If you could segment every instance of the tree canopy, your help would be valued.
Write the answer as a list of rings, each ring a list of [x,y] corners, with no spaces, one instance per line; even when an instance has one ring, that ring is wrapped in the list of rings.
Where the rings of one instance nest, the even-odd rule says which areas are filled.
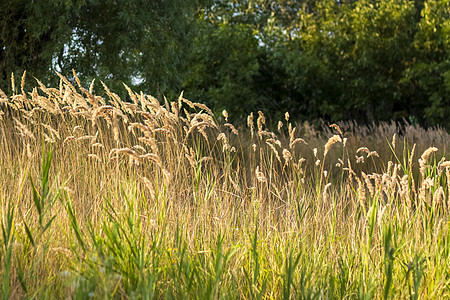
[[[10,73],[25,70],[44,81],[56,78],[52,73],[55,69],[67,75],[73,67],[86,83],[97,77],[118,90],[122,82],[152,94],[163,93],[173,95],[183,90],[186,97],[208,104],[218,112],[225,108],[236,118],[242,118],[246,113],[260,109],[270,112],[273,118],[278,118],[288,110],[295,119],[325,118],[329,120],[352,119],[365,122],[393,119],[428,125],[440,124],[450,128],[450,0],[361,0],[357,1],[343,0],[244,0],[164,1],[114,0],[46,0],[42,1],[6,0],[0,4],[0,84],[2,89],[8,86]]]
[[[0,5],[0,84],[3,88],[9,84],[9,78],[12,72],[21,72],[26,68],[28,73],[45,82],[55,78],[54,69],[66,75],[70,74],[71,69],[75,69],[81,79],[87,82],[96,77],[105,81],[114,88],[122,83],[139,85],[141,89],[154,93],[169,89],[179,89],[181,80],[181,70],[186,61],[184,49],[188,47],[196,21],[195,17],[199,4],[194,1],[167,0],[161,1],[126,0],[47,0],[39,1],[17,0],[3,0]]]

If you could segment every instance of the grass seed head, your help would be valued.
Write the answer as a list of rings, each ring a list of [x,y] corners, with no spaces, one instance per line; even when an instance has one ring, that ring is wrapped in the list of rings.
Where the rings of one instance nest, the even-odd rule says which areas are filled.
[[[226,122],[228,122],[228,113],[225,109],[224,111],[223,109],[222,114],[224,117]]]
[[[337,124],[332,124],[328,126],[336,130],[341,135],[339,136],[343,136],[343,134],[340,128]]]
[[[257,166],[255,172],[256,177],[259,182],[267,182],[267,180],[263,172],[260,171],[259,166]]]
[[[438,151],[439,150],[435,147],[430,147],[424,151],[419,160],[420,173],[421,173],[422,178],[425,178],[425,173],[427,161],[430,155],[434,152]]]
[[[332,135],[334,136],[330,137],[326,144],[325,143],[324,158],[325,158],[331,147],[331,146],[337,142],[342,142],[342,140],[340,136],[338,135]]]

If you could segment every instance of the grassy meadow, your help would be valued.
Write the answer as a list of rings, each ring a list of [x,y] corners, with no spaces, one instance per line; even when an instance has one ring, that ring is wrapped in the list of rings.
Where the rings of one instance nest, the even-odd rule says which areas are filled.
[[[232,126],[226,111],[215,117],[207,106],[180,97],[163,101],[129,90],[129,100],[121,99],[101,83],[95,83],[96,95],[92,86],[82,87],[76,77],[73,83],[62,77],[58,87],[45,87],[38,81],[32,90],[24,77],[10,96],[0,91],[0,202],[1,208],[0,265],[0,289],[3,298],[138,299],[419,299],[450,298],[450,162],[445,160],[450,136],[446,130],[391,123],[359,125],[354,122],[316,125],[291,122],[288,113],[283,120],[267,122],[262,111],[248,116],[247,126]]]

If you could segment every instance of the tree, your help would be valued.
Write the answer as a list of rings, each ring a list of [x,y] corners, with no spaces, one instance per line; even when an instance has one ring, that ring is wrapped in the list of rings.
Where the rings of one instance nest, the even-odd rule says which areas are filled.
[[[185,60],[185,50],[190,47],[191,36],[195,23],[195,15],[199,2],[195,1],[168,0],[162,1],[127,0],[45,0],[39,1],[17,0],[3,0],[0,5],[0,85],[2,89],[8,88],[10,72],[20,73],[26,69],[29,74],[45,82],[49,82],[56,77],[52,71],[57,70],[68,75],[73,67],[85,83],[97,77],[118,90],[122,83],[138,85],[142,89],[152,93],[179,88]]]
[[[257,95],[254,89],[254,77],[258,71],[257,49],[258,45],[251,28],[245,24],[213,23],[200,16],[199,21],[200,31],[194,42],[193,50],[189,58],[189,68],[183,83],[186,97],[205,103],[216,111],[227,109],[232,117],[241,116],[255,108]]]
[[[236,0],[230,1],[216,0],[205,12],[205,20],[218,28],[225,26],[229,28],[245,28],[253,33],[246,40],[256,39],[258,45],[252,52],[257,61],[257,68],[250,68],[246,65],[232,65],[240,60],[228,60],[226,64],[228,69],[240,70],[240,77],[247,80],[228,84],[233,90],[242,86],[254,96],[252,103],[254,108],[280,112],[290,109],[297,118],[324,118],[329,120],[354,119],[365,122],[390,119],[418,121],[425,125],[444,124],[448,126],[450,79],[449,37],[450,33],[450,0],[401,0],[387,1],[361,0],[357,1],[315,0],[298,1],[288,0],[269,1],[265,0]],[[217,35],[209,35],[207,42],[202,44],[204,54],[210,52],[220,55],[215,47],[223,47],[223,40],[217,39]],[[208,78],[213,72],[216,76],[216,82],[224,82],[224,77],[214,67],[206,73],[197,72],[196,78]],[[228,106],[228,100],[221,97],[222,106]],[[195,94],[196,86],[192,84],[190,92]],[[235,40],[232,47],[239,47]],[[243,50],[242,55],[246,56],[248,52]],[[200,64],[208,64],[205,60]]]
[[[445,0],[443,1],[426,1],[422,10],[417,32],[414,38],[413,48],[415,52],[415,58],[405,71],[402,81],[403,90],[405,91],[405,97],[411,99],[417,109],[425,114],[418,114],[418,120],[428,125],[435,125],[440,124],[450,129],[450,121],[448,117],[450,114],[450,1]]]

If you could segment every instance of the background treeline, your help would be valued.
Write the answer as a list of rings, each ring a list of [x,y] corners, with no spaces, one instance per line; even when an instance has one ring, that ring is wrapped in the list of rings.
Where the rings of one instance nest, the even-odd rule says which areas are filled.
[[[114,92],[126,94],[121,82],[154,95],[174,97],[183,89],[185,97],[205,103],[218,111],[226,108],[235,120],[249,111],[261,109],[274,119],[279,118],[287,111],[296,119],[354,119],[365,122],[377,120],[402,119],[427,126],[439,124],[450,128],[450,16],[450,1],[339,1],[247,0],[225,1],[215,0],[183,1],[95,0],[49,1],[5,0],[0,6],[0,85],[2,90],[11,91],[10,72],[20,73],[25,69],[31,75],[48,82],[59,79],[51,72],[55,69],[68,76],[72,67],[87,84],[96,78],[105,82]]]

